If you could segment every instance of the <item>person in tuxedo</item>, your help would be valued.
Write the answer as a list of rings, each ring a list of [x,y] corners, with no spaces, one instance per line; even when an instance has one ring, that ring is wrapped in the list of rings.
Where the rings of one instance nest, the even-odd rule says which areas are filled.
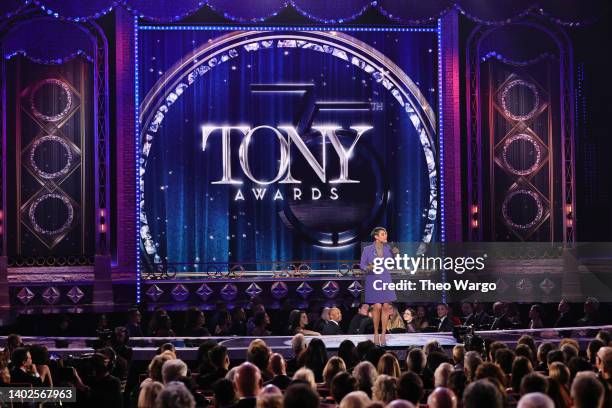
[[[42,387],[43,383],[36,369],[36,367],[32,362],[32,358],[29,350],[23,347],[19,347],[14,350],[11,356],[11,362],[14,368],[10,373],[10,377],[11,383],[29,384],[38,387]]]
[[[340,309],[336,307],[330,309],[329,315],[330,319],[329,320],[323,329],[322,334],[325,335],[335,335],[344,334],[340,326],[340,323],[342,319],[342,315]]]
[[[555,328],[564,327],[572,327],[575,325],[575,321],[570,317],[570,306],[568,302],[563,298],[558,305],[558,309],[559,315],[555,322],[554,326]]]
[[[437,328],[438,332],[452,332],[454,325],[450,318],[449,313],[449,306],[444,303],[439,303],[436,308],[438,317],[440,321]]]
[[[253,363],[245,362],[236,369],[234,380],[235,386],[239,399],[235,404],[230,407],[235,408],[255,408],[256,406],[257,396],[261,389],[263,383],[260,371]]]
[[[230,360],[227,351],[227,347],[220,345],[215,345],[208,353],[209,361],[215,369],[211,372],[201,373],[198,379],[198,385],[203,389],[212,389],[214,383],[220,379],[224,378],[228,371]]]
[[[281,390],[285,390],[289,386],[293,379],[287,375],[286,368],[286,363],[282,355],[274,352],[270,358],[270,364],[269,362],[270,370],[274,376],[271,380],[267,381],[264,385],[273,385],[277,387]]]
[[[366,302],[360,305],[357,311],[357,313],[351,320],[349,326],[348,334],[360,334],[359,329],[362,321],[368,318],[369,306]]]
[[[507,309],[506,305],[502,302],[495,302],[493,306],[493,311],[495,319],[492,324],[490,330],[503,330],[512,328],[512,322],[508,319],[507,315]]]
[[[314,325],[314,330],[317,332],[322,333],[325,327],[329,321],[329,316],[330,308],[328,307],[324,307],[321,312],[319,320],[316,321]]]

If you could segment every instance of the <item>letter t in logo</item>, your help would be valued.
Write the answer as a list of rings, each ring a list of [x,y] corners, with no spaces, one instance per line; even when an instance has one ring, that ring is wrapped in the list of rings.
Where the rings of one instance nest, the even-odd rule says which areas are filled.
[[[221,180],[213,182],[211,184],[242,184],[242,181],[232,179],[231,174],[231,163],[230,140],[230,134],[232,130],[239,130],[244,135],[251,129],[246,126],[202,126],[202,151],[206,151],[207,140],[212,133],[217,130],[221,130],[222,144],[222,157],[223,175]]]

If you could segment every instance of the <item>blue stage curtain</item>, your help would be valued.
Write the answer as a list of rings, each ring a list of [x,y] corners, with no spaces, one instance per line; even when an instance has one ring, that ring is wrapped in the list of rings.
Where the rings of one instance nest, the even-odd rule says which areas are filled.
[[[203,7],[208,6],[229,19],[239,22],[260,22],[278,13],[286,7],[291,7],[307,17],[319,22],[339,23],[357,18],[369,8],[378,8],[381,13],[398,22],[405,23],[427,22],[437,18],[446,11],[453,7],[472,20],[489,24],[502,24],[531,12],[544,15],[559,23],[573,26],[594,20],[603,14],[606,4],[606,0],[516,0],[503,2],[495,0],[431,0],[425,1],[411,0],[240,0],[53,0],[2,0],[0,7],[0,18],[5,18],[18,10],[20,5],[34,3],[50,14],[62,18],[79,21],[97,18],[122,4],[135,14],[147,20],[161,22],[178,21],[194,13]]]

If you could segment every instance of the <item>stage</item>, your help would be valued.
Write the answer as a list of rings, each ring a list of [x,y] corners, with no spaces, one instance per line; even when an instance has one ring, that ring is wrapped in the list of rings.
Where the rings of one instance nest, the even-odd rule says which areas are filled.
[[[150,361],[157,353],[158,347],[165,343],[172,343],[176,348],[178,357],[187,361],[196,360],[199,345],[206,341],[214,341],[227,347],[230,358],[235,360],[244,359],[249,345],[256,337],[179,337],[163,338],[143,337],[130,339],[130,344],[133,349],[133,360],[142,361]],[[612,325],[599,326],[535,329],[484,331],[476,331],[477,335],[483,338],[503,342],[513,349],[522,335],[531,335],[537,343],[545,341],[557,344],[564,338],[572,338],[580,343],[581,348],[585,348],[590,341],[594,338],[599,330],[612,330]],[[93,337],[32,337],[22,336],[24,344],[34,343],[47,346],[50,354],[60,356],[64,358],[90,354],[94,352],[93,344],[100,339]],[[395,352],[401,360],[405,358],[406,350],[412,346],[421,347],[432,341],[437,341],[443,349],[449,352],[456,344],[460,344],[451,333],[408,333],[404,334],[388,334],[386,349]],[[314,338],[320,338],[325,344],[328,352],[331,356],[336,353],[341,342],[348,339],[356,345],[363,341],[372,340],[372,335],[338,335],[334,336],[306,337],[307,343]],[[269,336],[262,337],[273,352],[280,353],[286,358],[292,358],[291,336]],[[7,337],[0,337],[0,345],[4,346]],[[62,347],[58,347],[59,343],[63,343]]]

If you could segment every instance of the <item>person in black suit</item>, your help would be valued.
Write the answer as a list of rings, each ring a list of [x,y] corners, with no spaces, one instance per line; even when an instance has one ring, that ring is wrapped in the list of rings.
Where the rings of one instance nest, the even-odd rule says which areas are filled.
[[[255,408],[256,404],[256,397],[259,393],[263,383],[260,371],[253,363],[245,362],[237,368],[234,379],[236,389],[239,399],[235,404],[230,407],[235,408]]]
[[[43,383],[37,371],[35,366],[32,362],[32,358],[28,349],[21,347],[14,350],[11,356],[11,361],[14,367],[10,374],[10,379],[11,383],[25,384],[29,384],[33,386],[42,387]]]
[[[325,327],[329,321],[329,316],[330,308],[328,307],[324,307],[321,312],[320,319],[315,322],[313,327],[316,332],[322,333]]]
[[[506,315],[507,313],[507,308],[505,304],[501,302],[495,302],[493,306],[493,311],[495,318],[491,326],[490,330],[500,330],[511,329],[513,326],[511,322]]]
[[[335,335],[344,334],[340,326],[340,323],[342,319],[342,315],[340,309],[336,307],[330,308],[329,316],[329,320],[323,329],[321,333],[323,335]]]
[[[367,303],[362,303],[359,308],[356,315],[351,319],[349,326],[348,334],[360,334],[359,330],[362,322],[363,321],[368,318],[369,306]]]
[[[116,377],[110,375],[109,359],[104,355],[96,352],[92,357],[92,363],[94,375],[86,381],[88,388],[86,392],[89,397],[89,407],[106,407],[121,408],[123,405],[123,401],[121,389],[121,381]]]
[[[272,379],[264,383],[264,385],[274,385],[281,390],[285,390],[289,386],[293,379],[287,375],[286,370],[286,363],[282,355],[275,353],[270,357],[270,364],[269,362],[270,369],[274,375]]]
[[[558,305],[558,309],[559,315],[555,322],[554,326],[555,328],[564,327],[573,327],[575,324],[574,320],[570,316],[570,306],[568,302],[563,298]]]
[[[449,307],[446,303],[441,303],[437,305],[437,313],[440,320],[438,327],[438,332],[452,332],[454,325],[449,316],[448,317],[449,311]]]
[[[210,372],[201,372],[197,381],[199,386],[204,390],[212,389],[213,384],[218,380],[224,378],[227,374],[230,363],[229,357],[227,353],[227,347],[220,345],[215,345],[208,353],[209,361],[215,369]]]

